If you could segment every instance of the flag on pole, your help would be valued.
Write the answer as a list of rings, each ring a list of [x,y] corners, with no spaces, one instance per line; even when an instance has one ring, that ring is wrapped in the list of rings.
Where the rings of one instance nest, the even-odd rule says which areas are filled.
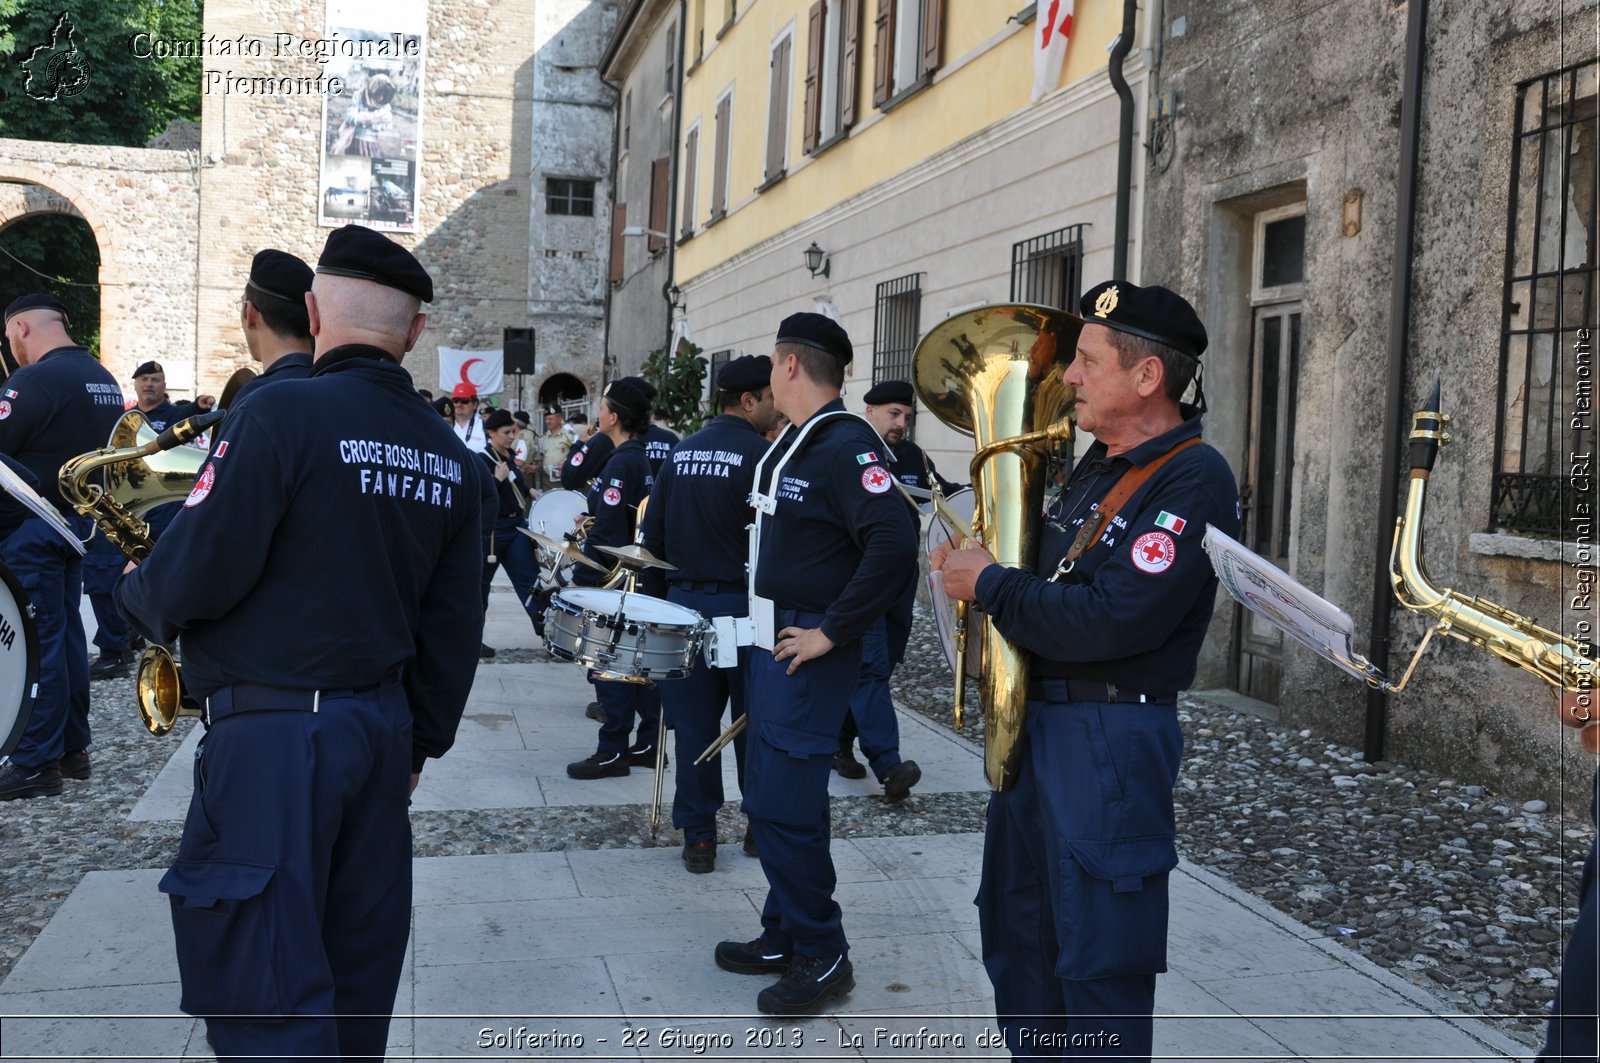
[[[1034,78],[1030,102],[1037,102],[1056,88],[1062,75],[1074,16],[1075,0],[1038,0],[1036,20],[1036,44],[1034,56]]]
[[[457,384],[466,383],[473,385],[480,396],[499,394],[503,389],[503,349],[481,350],[464,350],[440,346],[438,350],[440,379],[439,386],[447,396]]]

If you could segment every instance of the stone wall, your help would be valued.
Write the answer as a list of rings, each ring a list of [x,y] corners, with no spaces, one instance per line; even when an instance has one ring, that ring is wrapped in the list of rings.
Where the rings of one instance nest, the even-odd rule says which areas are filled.
[[[0,138],[0,228],[32,213],[67,213],[84,219],[94,233],[101,261],[101,359],[131,394],[131,370],[141,361],[154,357],[168,364],[173,393],[183,394],[190,382],[194,342],[198,185],[194,155],[179,151],[81,146]],[[23,293],[0,293],[4,302]]]
[[[1407,12],[1406,5],[1339,2],[1312,7],[1289,0],[1168,0],[1161,32],[1157,91],[1177,95],[1170,160],[1148,172],[1143,281],[1169,284],[1196,300],[1213,333],[1206,378],[1212,405],[1207,434],[1240,470],[1245,456],[1250,365],[1249,257],[1252,219],[1261,210],[1302,199],[1307,205],[1305,311],[1297,394],[1290,563],[1297,579],[1350,611],[1362,636],[1369,631],[1376,549],[1392,532],[1377,526]],[[1434,579],[1561,626],[1566,617],[1561,587],[1569,575],[1556,550],[1547,560],[1502,557],[1488,528],[1516,82],[1591,56],[1596,4],[1547,0],[1430,4],[1406,396],[1409,410],[1440,377],[1456,443],[1443,451],[1429,493],[1427,556]],[[1593,763],[1563,748],[1547,687],[1456,641],[1434,646],[1407,693],[1390,698],[1386,756],[1499,787],[1582,805]],[[1366,698],[1362,686],[1290,644],[1280,702],[1285,720],[1360,746]],[[1420,618],[1397,610],[1390,672],[1402,669],[1426,627]],[[1348,197],[1359,202],[1359,232],[1345,230]],[[1563,776],[1584,784],[1564,793]]]

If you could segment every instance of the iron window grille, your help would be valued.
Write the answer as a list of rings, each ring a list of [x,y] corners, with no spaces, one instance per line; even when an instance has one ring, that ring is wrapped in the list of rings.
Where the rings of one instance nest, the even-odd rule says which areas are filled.
[[[1592,59],[1522,82],[1517,86],[1508,217],[1502,335],[1497,393],[1496,443],[1489,527],[1527,534],[1565,536],[1574,529],[1584,495],[1571,474],[1576,458],[1593,456],[1595,438],[1592,408],[1592,342],[1596,325],[1597,233],[1596,101],[1600,93],[1600,61]]]
[[[1081,291],[1084,224],[1079,223],[1013,244],[1011,272],[1011,301],[1049,306],[1075,312]]]
[[[922,273],[914,273],[876,285],[872,380],[874,384],[886,380],[910,380],[913,354],[919,337],[919,327]]]
[[[714,404],[717,397],[716,383],[720,374],[722,367],[732,360],[734,352],[731,348],[713,352],[708,356],[706,393]]]

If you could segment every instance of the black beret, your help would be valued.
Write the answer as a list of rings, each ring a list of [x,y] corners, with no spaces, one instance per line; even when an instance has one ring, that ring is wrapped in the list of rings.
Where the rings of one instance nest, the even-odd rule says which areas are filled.
[[[637,414],[648,414],[650,407],[650,399],[638,378],[624,377],[612,381],[606,388],[603,394],[611,404]]]
[[[740,394],[758,391],[769,386],[772,366],[771,358],[752,355],[747,355],[730,361],[723,365],[718,374],[716,385],[718,391]]]
[[[157,361],[151,360],[140,364],[135,370],[132,375],[133,378],[154,374],[164,374],[163,367]]]
[[[484,429],[491,431],[505,427],[514,423],[514,418],[510,411],[503,409],[493,409],[484,420]]]
[[[526,410],[519,410],[513,415],[518,424],[525,426],[531,424],[531,416]]]
[[[645,394],[647,402],[652,404],[658,392],[657,387],[647,379],[639,376],[630,376],[622,379],[626,379],[637,385],[640,390]]]
[[[432,279],[412,254],[399,244],[375,231],[358,225],[350,224],[332,231],[328,237],[316,268],[317,273],[351,277],[371,281],[406,292],[425,302],[432,302],[434,292]]]
[[[794,343],[809,346],[829,354],[848,365],[853,359],[853,349],[848,335],[842,326],[822,314],[803,312],[790,315],[779,326],[776,343]]]
[[[1163,344],[1198,361],[1208,342],[1206,331],[1192,305],[1176,293],[1162,286],[1140,287],[1125,281],[1106,281],[1092,288],[1080,298],[1080,315],[1089,323],[1098,324]]]
[[[304,294],[310,289],[314,276],[312,269],[302,259],[283,251],[269,248],[257,252],[252,261],[247,287],[253,294],[267,297],[296,306],[304,306]]]
[[[896,380],[886,380],[878,383],[869,390],[863,398],[866,405],[904,404],[910,406],[914,405],[915,397],[911,382]]]
[[[66,307],[55,296],[43,293],[33,293],[18,297],[9,304],[3,314],[6,322],[19,313],[30,310],[45,309],[59,312],[65,320],[68,315]]]

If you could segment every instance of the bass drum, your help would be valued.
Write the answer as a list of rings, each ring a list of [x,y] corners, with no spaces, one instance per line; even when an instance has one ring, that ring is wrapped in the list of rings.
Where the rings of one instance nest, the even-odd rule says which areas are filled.
[[[562,489],[552,489],[544,492],[533,504],[529,511],[528,526],[531,531],[558,540],[575,531],[575,521],[578,516],[587,512],[586,496],[579,492]],[[562,560],[553,567],[547,554],[541,550],[540,583],[545,590],[569,586],[572,562]]]
[[[948,662],[953,672],[955,659],[956,602],[944,593],[937,573],[929,573],[930,605],[938,634]],[[945,496],[946,505],[970,526],[975,506],[972,488],[963,488]],[[935,548],[950,540],[951,534],[936,512],[931,517],[924,535],[925,552],[931,554]],[[982,640],[968,637],[968,676],[979,675],[976,663]],[[975,626],[978,616],[969,615],[969,628]]]
[[[39,643],[31,606],[22,585],[8,568],[0,563],[0,756],[9,755],[19,743],[28,723],[37,693],[39,661]]]

